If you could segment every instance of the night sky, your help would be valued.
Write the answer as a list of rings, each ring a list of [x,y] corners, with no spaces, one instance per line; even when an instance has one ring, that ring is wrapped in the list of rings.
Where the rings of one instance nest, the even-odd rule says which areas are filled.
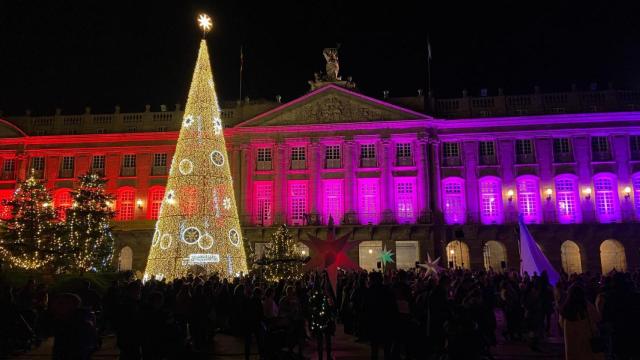
[[[0,108],[7,114],[22,114],[27,107],[37,114],[51,114],[57,106],[63,108],[63,113],[80,113],[85,106],[92,106],[94,112],[111,112],[117,103],[125,111],[142,111],[147,103],[158,109],[160,104],[185,103],[200,37],[195,18],[203,10],[214,18],[215,28],[209,41],[218,93],[223,100],[237,100],[240,45],[245,49],[244,94],[252,98],[272,99],[279,93],[285,102],[305,93],[314,71],[324,70],[323,48],[340,44],[341,75],[352,76],[363,93],[380,98],[387,88],[392,96],[415,96],[417,88],[425,88],[427,33],[431,38],[433,87],[437,97],[456,97],[465,87],[473,96],[486,87],[494,95],[501,86],[507,94],[529,93],[537,84],[546,92],[568,90],[573,82],[585,90],[595,81],[604,89],[611,80],[616,88],[640,89],[640,10],[636,2],[582,1],[528,2],[536,6],[524,7],[517,1],[476,1],[464,7],[460,1],[449,1],[447,7],[431,5],[419,8],[400,1],[386,1],[384,6],[352,1],[294,2],[224,0],[212,1],[30,1],[2,0],[0,4]]]

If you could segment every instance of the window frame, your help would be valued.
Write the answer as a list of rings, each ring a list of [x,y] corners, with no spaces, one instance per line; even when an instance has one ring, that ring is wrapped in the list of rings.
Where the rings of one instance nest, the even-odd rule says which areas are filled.
[[[442,207],[445,219],[445,223],[450,224],[465,224],[467,219],[466,210],[467,212],[466,195],[465,180],[460,177],[448,177],[441,180],[442,192]],[[454,204],[458,205],[458,209],[451,209],[451,204]],[[453,193],[454,186],[458,188],[459,191]]]

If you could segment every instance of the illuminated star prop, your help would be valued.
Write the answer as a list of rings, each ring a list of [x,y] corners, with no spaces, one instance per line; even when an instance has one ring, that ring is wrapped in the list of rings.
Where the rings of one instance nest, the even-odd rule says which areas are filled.
[[[378,260],[385,266],[389,263],[393,263],[394,261],[393,259],[394,253],[386,248],[386,245],[382,251],[381,250],[378,256]]]
[[[358,245],[362,241],[348,241],[352,233],[348,233],[336,239],[336,235],[333,229],[329,229],[326,240],[323,240],[315,236],[308,234],[309,240],[301,240],[302,243],[309,247],[312,256],[309,262],[307,263],[306,268],[312,270],[323,269],[327,270],[330,282],[334,290],[336,289],[337,277],[337,272],[338,268],[356,270],[361,268],[349,258],[347,254],[350,250]]]
[[[206,14],[200,14],[198,18],[199,27],[203,30],[203,34],[205,34],[211,30],[212,26],[212,21],[210,17]]]
[[[428,253],[427,255],[427,259],[426,263],[422,264],[418,264],[419,267],[426,269],[427,274],[433,273],[436,274],[440,271],[444,269],[443,268],[439,266],[440,257],[438,257],[434,260],[433,261]]]

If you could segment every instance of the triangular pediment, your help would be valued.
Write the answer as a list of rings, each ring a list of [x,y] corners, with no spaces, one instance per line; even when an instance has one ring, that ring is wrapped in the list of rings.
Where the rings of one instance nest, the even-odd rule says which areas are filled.
[[[382,101],[333,85],[328,85],[262,114],[256,116],[235,126],[238,127],[273,126],[342,123],[411,120],[430,118],[423,114]]]

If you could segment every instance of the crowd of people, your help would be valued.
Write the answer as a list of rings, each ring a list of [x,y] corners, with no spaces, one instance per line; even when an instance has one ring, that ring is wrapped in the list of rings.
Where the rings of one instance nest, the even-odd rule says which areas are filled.
[[[219,331],[236,336],[245,342],[245,358],[250,359],[252,343],[256,344],[260,359],[302,358],[313,349],[319,359],[332,359],[332,341],[338,324],[357,341],[370,344],[371,359],[428,359],[432,358],[465,359],[491,358],[491,350],[499,336],[510,342],[525,342],[535,351],[539,350],[541,341],[559,326],[564,338],[566,359],[640,359],[640,347],[636,343],[640,336],[640,273],[616,272],[603,277],[588,273],[564,277],[553,287],[545,274],[522,276],[516,272],[499,273],[490,271],[445,270],[436,274],[420,270],[379,272],[352,271],[340,272],[334,290],[326,272],[307,272],[299,280],[268,283],[254,275],[228,280],[213,276],[190,276],[170,282],[151,280],[144,283],[135,279],[116,281],[102,295],[95,291],[87,280],[75,293],[50,294],[46,287],[31,280],[20,289],[2,285],[0,297],[0,318],[11,320],[0,322],[0,344],[5,352],[34,345],[47,336],[54,336],[53,359],[89,359],[105,334],[115,334],[121,359],[168,359],[197,358],[213,351],[213,338]],[[501,333],[497,335],[496,311],[502,311],[506,324]]]

